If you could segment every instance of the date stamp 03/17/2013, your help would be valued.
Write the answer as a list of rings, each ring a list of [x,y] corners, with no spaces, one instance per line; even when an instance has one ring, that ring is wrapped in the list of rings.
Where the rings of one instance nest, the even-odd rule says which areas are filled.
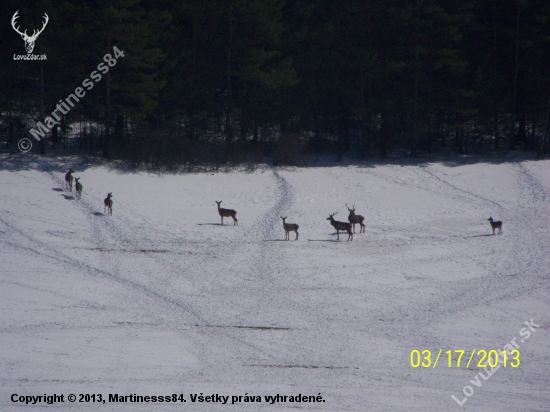
[[[483,369],[488,366],[494,368],[499,364],[504,367],[509,367],[516,368],[520,366],[520,354],[519,350],[515,349],[509,352],[506,350],[503,351],[479,349],[473,348],[463,360],[463,358],[467,351],[462,349],[448,350],[439,349],[436,356],[431,356],[436,354],[429,349],[422,350],[422,351],[415,349],[410,352],[410,365],[414,368],[422,367],[425,368],[435,368],[438,364],[445,365],[449,368],[462,368],[460,367],[470,368],[471,363],[475,367]]]

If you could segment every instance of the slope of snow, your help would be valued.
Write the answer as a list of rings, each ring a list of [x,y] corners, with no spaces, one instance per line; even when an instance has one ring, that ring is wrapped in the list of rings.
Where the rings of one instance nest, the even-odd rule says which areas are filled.
[[[101,166],[27,157],[28,163],[5,163],[0,172],[0,411],[33,408],[10,400],[12,395],[65,394],[65,402],[52,405],[39,404],[49,410],[182,410],[187,407],[203,410],[233,410],[420,411],[550,411],[550,373],[550,161],[506,161],[491,163],[426,163],[415,165],[371,164],[293,169],[261,168],[253,172],[210,173],[162,176],[128,172]],[[502,368],[476,386],[477,366],[448,367],[444,351],[481,349],[501,349],[515,337],[521,353],[520,368]],[[102,394],[104,399],[112,395],[184,395],[186,404],[67,403],[67,394]],[[365,217],[366,231],[348,242],[342,233],[339,243],[326,217],[337,211],[336,220],[347,220],[346,202]],[[410,367],[412,349],[444,352],[436,368]],[[264,402],[264,395],[322,395],[324,403]],[[64,173],[72,166],[84,187],[82,201],[64,189]],[[300,240],[285,242],[281,215],[300,225]],[[189,394],[229,395],[229,405],[192,402]],[[221,227],[215,199],[237,210],[238,227],[227,217]],[[231,405],[231,396],[260,395],[263,402]],[[522,343],[519,332],[531,318],[539,327]],[[487,217],[503,221],[503,236],[493,236]],[[103,199],[113,191],[113,216],[103,215]],[[474,392],[469,398],[464,395],[463,388],[470,385]],[[451,396],[467,401],[460,407]]]

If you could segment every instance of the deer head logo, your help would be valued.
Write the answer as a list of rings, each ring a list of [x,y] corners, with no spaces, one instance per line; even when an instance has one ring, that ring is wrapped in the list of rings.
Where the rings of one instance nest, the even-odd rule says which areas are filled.
[[[41,29],[39,30],[34,30],[32,36],[28,36],[26,33],[26,29],[24,32],[19,31],[19,27],[16,27],[16,21],[18,17],[18,10],[13,15],[11,23],[14,30],[19,34],[20,34],[25,43],[25,47],[28,54],[32,54],[35,44],[37,38],[45,28],[49,20],[48,14],[44,13],[45,20]]]

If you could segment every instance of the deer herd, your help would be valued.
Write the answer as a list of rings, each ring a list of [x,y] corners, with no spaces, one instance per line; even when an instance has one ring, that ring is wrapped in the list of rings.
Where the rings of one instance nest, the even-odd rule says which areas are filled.
[[[359,233],[365,233],[364,217],[355,213],[356,209],[354,204],[351,209],[346,203],[346,207],[349,211],[348,222],[337,221],[333,218],[338,212],[331,213],[327,219],[337,232],[337,240],[339,240],[339,232],[341,231],[348,234],[348,241],[352,241],[356,223],[360,225]],[[76,173],[71,168],[65,176],[66,189],[72,192],[73,180],[75,181],[75,185],[76,199],[81,199],[83,186],[79,181],[81,178],[73,178],[72,173]],[[238,225],[238,221],[236,217],[237,212],[232,209],[221,208],[222,201],[215,201],[217,204],[218,212],[221,219],[221,225],[223,225],[223,217],[231,217],[233,220],[233,225]],[[294,240],[298,240],[299,236],[298,230],[300,225],[293,223],[286,223],[287,217],[281,217],[286,236],[285,240],[289,240],[290,232],[295,232],[296,235]],[[104,213],[112,214],[112,209],[113,203],[111,191],[104,200]],[[495,235],[495,229],[498,229],[498,234],[502,235],[502,221],[494,221],[491,216],[488,220],[493,230],[493,235]]]
[[[81,199],[82,195],[83,185],[79,182],[80,178],[75,178],[72,174],[76,172],[70,168],[65,177],[65,186],[66,190],[72,192],[73,182],[74,180],[75,184],[75,189],[76,199]],[[112,215],[112,208],[113,202],[112,197],[112,193],[108,193],[108,197],[104,199],[104,213],[108,212],[109,215]]]

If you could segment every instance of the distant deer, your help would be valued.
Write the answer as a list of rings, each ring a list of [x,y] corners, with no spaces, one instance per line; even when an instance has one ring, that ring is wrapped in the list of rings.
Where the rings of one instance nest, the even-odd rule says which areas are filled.
[[[106,197],[104,200],[104,214],[108,208],[108,210],[110,215],[112,215],[112,210],[113,200],[111,199],[112,195],[112,193],[108,193],[107,199]]]
[[[498,235],[502,235],[502,223],[501,221],[497,221],[495,222],[491,216],[488,220],[490,223],[493,230],[493,235],[495,235],[495,229],[499,229]]]
[[[80,178],[75,178],[75,185],[76,197],[77,199],[81,199],[83,186],[82,185],[79,181]]]
[[[217,202],[219,215],[221,216],[221,223],[223,226],[223,218],[226,217],[232,217],[234,221],[234,225],[238,225],[238,221],[236,217],[237,212],[234,210],[221,208],[220,205],[223,201],[214,201]]]
[[[355,233],[355,224],[360,224],[360,233],[365,232],[365,225],[363,224],[364,218],[363,216],[354,214],[356,209],[354,204],[353,206],[354,207],[350,209],[346,203],[346,207],[350,213],[349,212],[348,221],[352,224],[353,228],[353,232]]]
[[[69,191],[72,191],[73,179],[72,173],[74,173],[74,170],[70,169],[66,175],[65,174],[66,189],[69,188]]]
[[[284,240],[289,240],[289,234],[292,230],[293,231],[296,233],[296,237],[295,240],[298,240],[298,236],[299,236],[298,232],[299,224],[287,223],[285,221],[287,217],[282,217],[281,215],[281,219],[283,220],[283,226],[286,233],[286,239]]]
[[[334,213],[329,215],[329,217],[325,220],[330,220],[331,225],[337,230],[337,240],[339,240],[339,231],[346,231],[348,234],[348,241],[353,239],[353,234],[351,228],[351,223],[336,221],[335,221],[333,217],[338,213],[336,212]]]

